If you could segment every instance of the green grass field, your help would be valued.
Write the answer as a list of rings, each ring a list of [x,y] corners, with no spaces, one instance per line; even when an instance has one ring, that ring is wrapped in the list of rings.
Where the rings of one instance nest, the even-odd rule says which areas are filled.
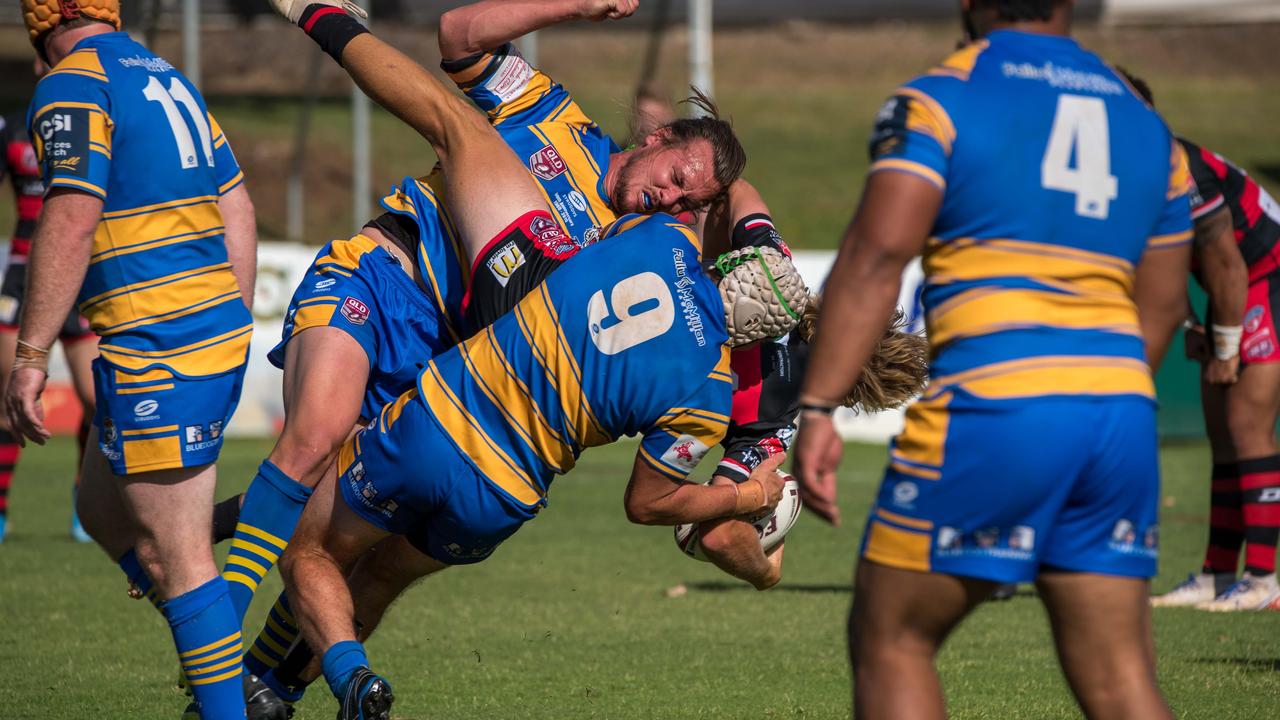
[[[836,718],[848,715],[849,697],[844,635],[853,553],[883,457],[883,448],[850,445],[841,493],[847,525],[835,531],[806,516],[790,538],[784,583],[763,595],[677,553],[669,530],[628,525],[621,509],[621,493],[634,449],[622,444],[588,453],[574,474],[557,482],[548,509],[481,565],[451,570],[416,587],[393,609],[369,648],[376,667],[393,681],[398,698],[395,717],[406,719]],[[12,534],[0,548],[0,718],[176,718],[186,701],[173,686],[176,665],[166,626],[148,604],[126,598],[121,574],[95,547],[73,544],[66,535],[72,445],[63,439],[24,455],[11,499]],[[1224,720],[1264,718],[1280,696],[1280,613],[1214,616],[1189,610],[1161,610],[1156,615],[1162,683],[1179,717]],[[1070,718],[1078,715],[1057,669],[1043,612],[1031,593],[985,607],[957,632],[940,662],[955,718]],[[1199,444],[1166,448],[1162,571],[1156,587],[1166,588],[1199,563],[1205,531],[1207,450]],[[223,453],[221,497],[243,486],[268,447],[261,441],[232,441]],[[332,718],[335,703],[321,684],[300,705],[300,718]],[[279,585],[273,575],[251,612],[250,626],[256,629]],[[672,600],[664,591],[683,582],[689,594]]]

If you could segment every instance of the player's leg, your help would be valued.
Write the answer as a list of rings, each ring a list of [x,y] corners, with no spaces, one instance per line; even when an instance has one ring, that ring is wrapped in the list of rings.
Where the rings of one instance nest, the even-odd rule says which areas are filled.
[[[1245,558],[1245,570],[1241,581],[1202,607],[1212,610],[1243,610],[1268,608],[1280,598],[1280,586],[1276,581],[1276,548],[1280,533],[1280,462],[1274,430],[1280,408],[1280,356],[1276,362],[1252,362],[1244,365],[1237,383],[1225,389],[1225,426],[1236,461],[1238,472]]]
[[[341,53],[341,65],[368,96],[419,132],[433,146],[445,172],[448,208],[461,234],[470,260],[477,258],[487,243],[504,232],[512,223],[531,211],[549,212],[545,196],[528,171],[483,116],[414,61],[369,33],[353,38]]]
[[[989,595],[995,582],[893,568],[864,558],[858,563],[854,601],[849,620],[849,649],[854,678],[854,711],[858,720],[945,720],[946,714],[942,689],[934,664],[935,657],[943,642],[964,616]]]
[[[285,423],[277,442],[246,491],[231,547],[224,568],[238,616],[242,619],[258,586],[290,540],[313,487],[333,463],[335,453],[357,423],[371,363],[365,349],[349,333],[334,327],[311,327],[295,335],[286,345],[284,368]],[[266,672],[264,667],[252,667],[256,673]]]
[[[1227,387],[1211,384],[1201,380],[1201,403],[1212,459],[1209,529],[1205,558],[1199,573],[1192,572],[1183,581],[1166,593],[1152,598],[1152,605],[1158,607],[1189,606],[1211,601],[1235,582],[1241,548],[1244,542],[1244,526],[1240,476],[1236,453],[1227,422]]]
[[[121,495],[137,530],[136,554],[163,601],[160,607],[170,626],[182,669],[205,719],[244,717],[240,625],[229,596],[226,581],[218,575],[210,542],[209,524],[216,473],[213,464],[195,467],[152,471],[120,478]]]
[[[281,570],[295,618],[308,644],[322,653],[323,671],[333,693],[340,701],[347,697],[352,679],[361,680],[361,671],[369,668],[368,658],[355,633],[355,615],[352,596],[345,579],[346,571],[362,553],[388,534],[364,520],[351,509],[337,493],[337,470],[330,472],[317,487],[299,522],[293,539],[281,558]]]
[[[68,324],[74,321],[77,334],[64,333],[61,337],[62,345],[69,369],[74,389],[81,408],[81,421],[77,433],[78,454],[77,469],[81,466],[85,455],[89,431],[95,412],[95,396],[93,384],[92,362],[98,355],[96,337],[86,326],[81,326],[82,319],[74,312]],[[84,542],[90,539],[83,529],[78,516],[74,510],[75,498],[81,480],[77,473],[73,495],[73,506],[71,536],[78,541]]]
[[[7,530],[8,508],[8,496],[17,462],[22,449],[14,435],[10,433],[7,417],[0,419],[0,543],[4,540]],[[7,387],[11,368],[16,348],[17,332],[16,326],[0,326],[0,386]]]
[[[1061,664],[1068,681],[1086,716],[1091,720],[1160,719],[1173,717],[1155,682],[1148,583],[1142,579],[1080,573],[1043,571],[1036,585],[1048,612]]]

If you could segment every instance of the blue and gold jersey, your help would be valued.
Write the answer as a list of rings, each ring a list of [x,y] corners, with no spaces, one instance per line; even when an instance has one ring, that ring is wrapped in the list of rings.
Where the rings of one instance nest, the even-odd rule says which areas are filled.
[[[445,64],[445,68],[463,91],[486,113],[500,135],[524,163],[541,188],[552,214],[578,248],[593,244],[616,218],[603,186],[611,155],[620,149],[583,111],[561,85],[529,65],[509,43],[496,51]],[[450,321],[450,330],[458,340],[467,335],[460,308],[470,282],[471,269],[443,200],[443,179],[438,169],[424,178],[407,178],[381,201],[386,210],[411,217],[419,224],[418,266],[427,290]]]
[[[931,369],[935,391],[958,385],[978,398],[1010,398],[1084,394],[1154,396],[1133,296],[1135,268],[1145,252],[1191,241],[1187,159],[1160,117],[1102,60],[1065,37],[1000,30],[951,56],[940,66],[900,88],[879,113],[871,145],[873,172],[896,171],[916,174],[944,190],[944,199],[924,256],[926,322],[933,353]]]
[[[584,448],[610,443],[626,435],[642,435],[641,456],[659,472],[682,480],[727,430],[732,387],[722,305],[715,283],[702,272],[694,233],[669,216],[656,215],[631,223],[604,247],[591,247],[571,258],[507,315],[448,353],[433,360],[419,377],[418,391],[385,408],[380,423],[393,423],[407,402],[422,402],[444,433],[487,479],[530,512],[543,503],[552,476],[569,471]]]
[[[79,298],[79,308],[101,338],[101,358],[123,371],[138,373],[156,368],[187,377],[213,376],[244,364],[253,324],[228,261],[217,199],[244,181],[230,145],[196,89],[175,69],[121,32],[87,37],[39,83],[27,121],[48,187],[82,191],[104,199],[103,215],[94,237],[90,263]]]

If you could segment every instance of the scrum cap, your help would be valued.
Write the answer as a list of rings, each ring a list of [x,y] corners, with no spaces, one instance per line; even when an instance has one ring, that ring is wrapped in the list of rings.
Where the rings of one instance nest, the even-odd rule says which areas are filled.
[[[715,262],[715,267],[722,277],[718,285],[725,308],[729,347],[739,347],[759,340],[779,337],[786,334],[797,325],[808,302],[807,288],[791,261],[779,251],[765,247],[748,247],[722,254]]]
[[[114,26],[118,31],[121,27],[119,0],[20,0],[24,19],[32,44],[37,46],[41,37],[58,26],[61,22],[75,20],[83,17],[108,23]]]

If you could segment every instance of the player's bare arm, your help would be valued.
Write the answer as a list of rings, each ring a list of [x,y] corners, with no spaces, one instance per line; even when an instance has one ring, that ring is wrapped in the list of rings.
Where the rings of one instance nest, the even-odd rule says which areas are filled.
[[[1153,372],[1159,368],[1173,336],[1186,317],[1186,283],[1187,269],[1190,265],[1191,248],[1188,244],[1169,248],[1151,249],[1145,252],[1136,270],[1135,289],[1135,302],[1138,309],[1140,326],[1146,346],[1147,361]]]
[[[836,469],[843,451],[829,411],[839,405],[854,384],[884,332],[884,326],[896,306],[903,268],[923,249],[941,203],[942,191],[935,185],[913,174],[884,170],[870,176],[861,205],[845,235],[828,280],[824,296],[825,305],[801,397],[802,410],[794,469],[805,505],[826,520],[838,524],[839,512],[836,503]],[[844,319],[861,316],[867,321],[850,325]]]
[[[246,306],[252,310],[254,297],[257,261],[256,215],[252,201],[245,185],[242,183],[219,198],[218,205],[225,227],[225,239],[229,261]]]
[[[630,16],[639,5],[639,0],[487,0],[446,12],[440,19],[439,46],[444,60],[457,59],[495,48],[528,33],[557,23],[575,20],[601,21],[607,19],[620,19]]]
[[[40,400],[47,377],[47,356],[64,320],[74,304],[89,263],[93,237],[102,213],[103,200],[94,195],[74,190],[54,189],[47,196],[34,239],[28,270],[28,291],[22,314],[17,358],[6,393],[5,406],[11,426],[20,439],[25,437],[41,445],[50,437]]]
[[[775,507],[781,499],[783,480],[774,471],[786,457],[782,453],[763,461],[746,483],[730,485],[699,485],[674,480],[653,469],[645,460],[638,456],[624,497],[624,503],[628,519],[636,524],[655,525],[672,525],[754,513]]]
[[[1239,342],[1244,318],[1249,279],[1248,269],[1237,245],[1230,208],[1224,207],[1196,221],[1193,253],[1201,269],[1204,284],[1211,300],[1213,317],[1208,319],[1214,328],[1214,345],[1204,366],[1204,379],[1212,384],[1229,385],[1237,380],[1239,368]]]

